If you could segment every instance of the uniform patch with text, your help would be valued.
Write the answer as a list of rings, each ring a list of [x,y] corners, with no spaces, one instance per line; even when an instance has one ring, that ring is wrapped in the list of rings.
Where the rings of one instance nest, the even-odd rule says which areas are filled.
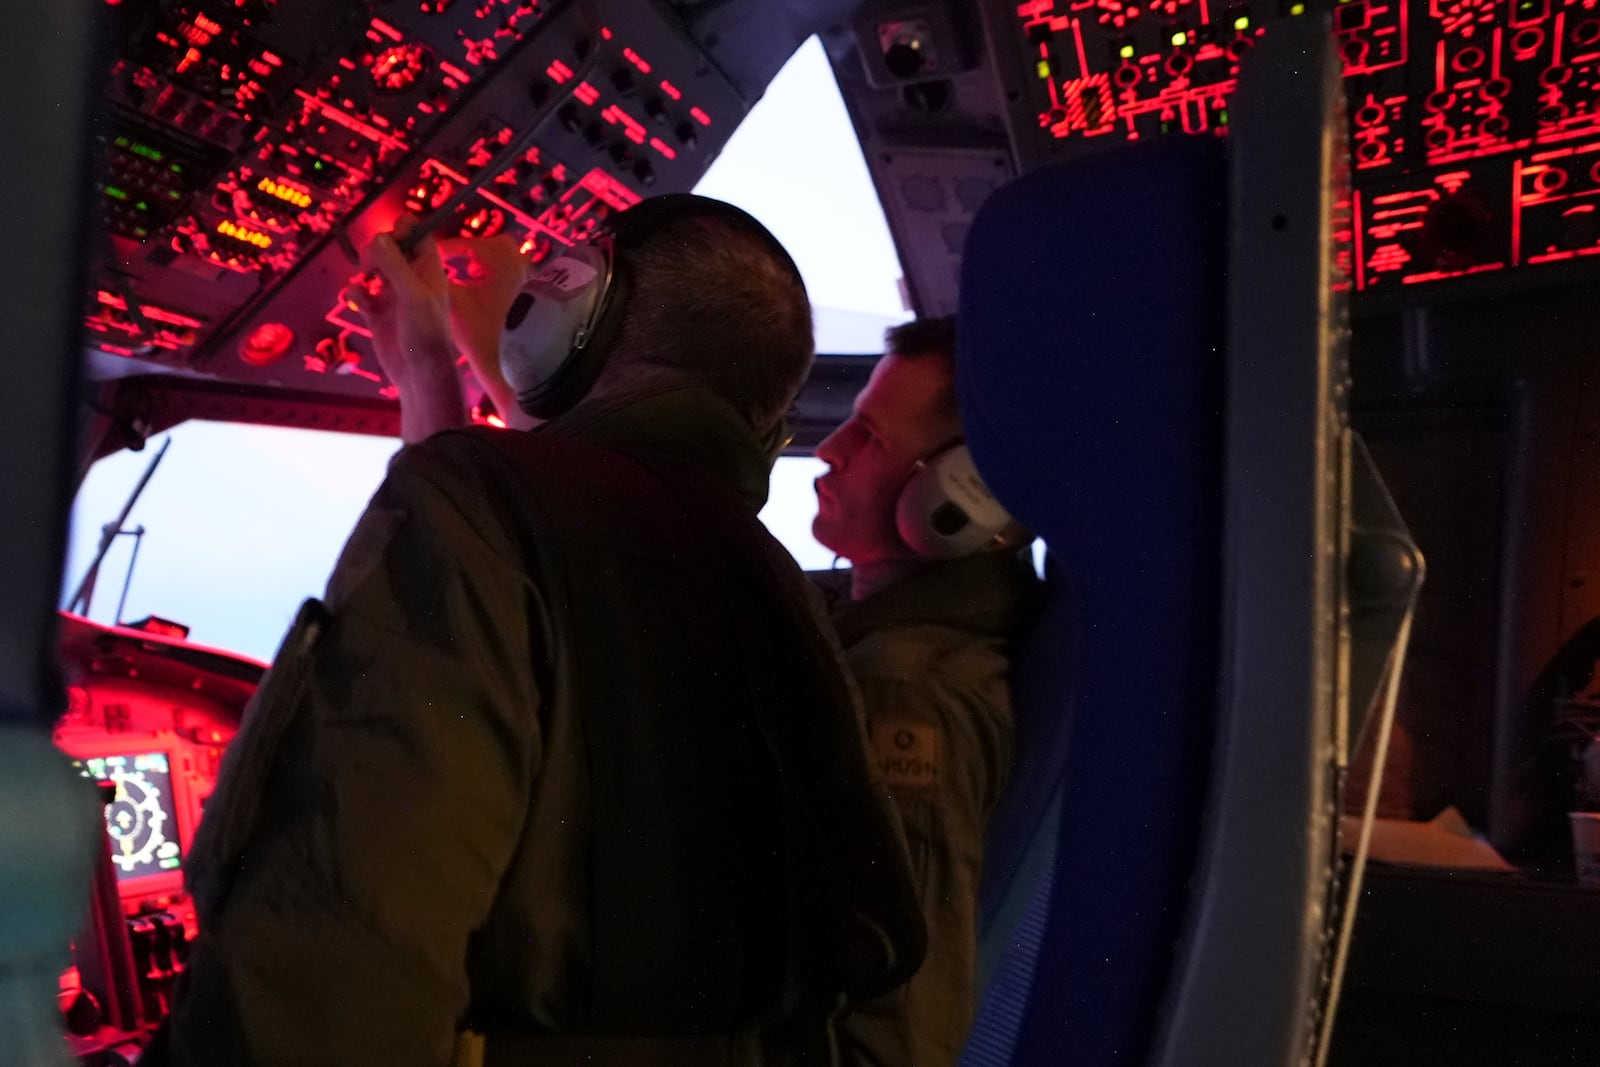
[[[939,784],[939,763],[940,733],[938,727],[928,724],[908,722],[883,722],[872,725],[869,732],[874,764],[882,780],[889,786],[912,787],[930,787]]]

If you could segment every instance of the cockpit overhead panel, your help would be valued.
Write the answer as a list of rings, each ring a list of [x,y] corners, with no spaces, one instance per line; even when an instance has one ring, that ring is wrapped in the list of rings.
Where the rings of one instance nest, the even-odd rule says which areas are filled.
[[[1353,189],[1341,205],[1340,256],[1360,314],[1512,287],[1550,285],[1595,276],[1600,263],[1600,5],[1594,0],[1008,0],[864,0],[849,24],[823,34],[905,268],[910,299],[923,314],[953,311],[957,295],[952,271],[971,215],[958,193],[982,174],[1000,182],[1050,163],[1161,135],[1225,136],[1234,118],[1230,106],[1241,69],[1273,28],[1301,19],[1327,19],[1339,55],[1346,93]]]
[[[664,6],[607,0],[429,0],[397,4],[326,4],[311,0],[160,0],[132,17],[112,74],[109,106],[99,131],[104,168],[97,189],[106,247],[86,300],[87,341],[99,352],[145,370],[181,370],[233,381],[374,399],[394,397],[367,347],[365,326],[341,294],[357,270],[353,251],[406,211],[425,214],[455,200],[459,206],[437,232],[443,236],[515,235],[533,263],[588,233],[607,216],[650,193],[690,189],[747,110],[748,103]]]
[[[1275,20],[1330,15],[1346,85],[1354,187],[1343,241],[1355,290],[1381,303],[1429,298],[1432,283],[1530,268],[1522,280],[1535,281],[1541,269],[1600,255],[1600,7],[1592,0],[1032,0],[1014,5],[987,5],[1011,93],[1010,126],[1024,167],[1117,143],[1170,133],[1225,133],[1239,68]]]

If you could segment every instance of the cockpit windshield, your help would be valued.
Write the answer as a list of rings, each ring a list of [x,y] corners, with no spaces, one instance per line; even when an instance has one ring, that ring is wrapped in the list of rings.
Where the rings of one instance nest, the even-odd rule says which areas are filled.
[[[388,438],[237,424],[189,422],[172,430],[173,447],[133,511],[102,565],[90,613],[97,622],[127,621],[153,615],[185,622],[196,642],[269,660],[301,600],[318,594],[352,526],[381,479],[398,442]],[[877,353],[886,327],[908,319],[898,292],[901,269],[854,133],[821,47],[813,38],[789,61],[696,189],[736,204],[760,218],[789,248],[805,278],[814,307],[817,348],[822,355]],[[76,500],[63,603],[72,595],[97,549],[103,524],[114,519],[153,452],[107,456],[90,471]],[[828,567],[834,557],[810,537],[815,498],[811,483],[824,466],[809,456],[780,459],[763,519],[805,568]]]

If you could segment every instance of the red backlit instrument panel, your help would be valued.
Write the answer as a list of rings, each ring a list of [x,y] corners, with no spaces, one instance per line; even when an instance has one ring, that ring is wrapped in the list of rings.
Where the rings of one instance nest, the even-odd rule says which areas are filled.
[[[1425,283],[1600,256],[1600,2],[1593,0],[1303,0],[1027,0],[1015,6],[1014,36],[1031,74],[1027,103],[1043,136],[1018,149],[1055,159],[1110,142],[1176,133],[1225,133],[1230,120],[1228,103],[1242,63],[1275,20],[1329,13],[1345,73],[1354,192],[1348,206],[1347,255],[1356,290],[1393,293]]]
[[[165,1014],[198,927],[196,907],[184,884],[185,869],[206,802],[215,788],[222,757],[242,721],[243,711],[266,665],[186,642],[181,628],[154,618],[130,627],[103,626],[72,614],[60,619],[59,659],[68,683],[68,706],[55,725],[54,740],[83,777],[100,783],[106,842],[88,921],[73,946],[71,969],[63,977],[63,1006],[71,1051],[85,1063],[101,1063],[101,1054],[115,1048],[131,1049]],[[76,989],[88,995],[68,997]]]
[[[652,192],[690,189],[749,106],[663,11],[618,0],[550,4],[521,0],[436,1],[378,5],[299,0],[163,0],[133,21],[112,73],[108,111],[100,135],[103,175],[98,187],[107,246],[85,311],[91,345],[113,355],[182,366],[234,380],[373,396],[394,396],[366,346],[365,325],[338,297],[358,267],[351,253],[407,211],[426,214],[471,183],[482,183],[438,231],[442,235],[516,234],[534,262],[591,231],[605,216]],[[502,148],[525,145],[507,162]]]

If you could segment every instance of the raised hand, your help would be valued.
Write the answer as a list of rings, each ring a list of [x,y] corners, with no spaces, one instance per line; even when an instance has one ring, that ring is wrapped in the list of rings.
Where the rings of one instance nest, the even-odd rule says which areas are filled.
[[[442,256],[451,267],[452,284],[449,289],[449,320],[451,336],[459,350],[466,356],[473,371],[504,419],[512,420],[518,413],[515,397],[500,369],[499,341],[505,318],[529,271],[529,262],[515,237],[503,233],[490,238],[445,240],[439,243]]]
[[[408,443],[421,440],[435,431],[467,423],[449,328],[450,285],[433,238],[424,236],[408,260],[397,242],[413,231],[415,220],[403,216],[392,233],[377,235],[360,255],[367,276],[352,283],[346,291],[347,298],[365,316],[373,333],[373,346],[381,368],[400,393],[403,439]]]

